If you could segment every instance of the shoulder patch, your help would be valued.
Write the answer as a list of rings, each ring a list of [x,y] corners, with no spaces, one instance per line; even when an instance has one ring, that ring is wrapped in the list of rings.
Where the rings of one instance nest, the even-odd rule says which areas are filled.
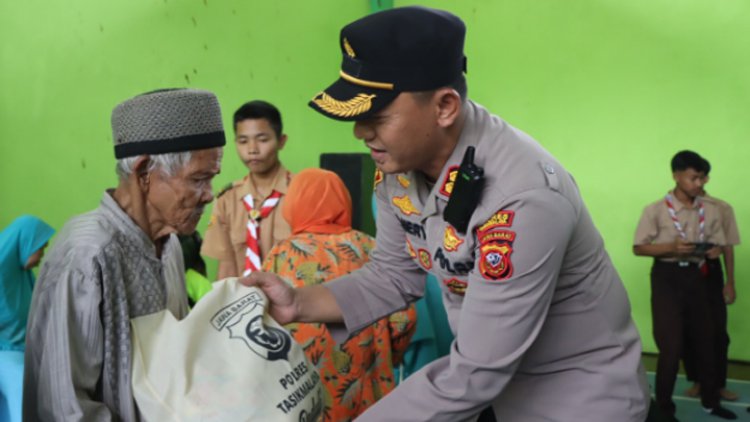
[[[498,241],[513,242],[516,235],[514,231],[506,230],[491,230],[493,231],[478,233],[478,239],[480,243],[484,243],[492,241]]]
[[[450,167],[446,173],[446,175],[439,191],[439,192],[445,196],[450,197],[458,173],[459,165],[455,165]]]
[[[376,169],[375,172],[374,176],[373,189],[375,191],[378,185],[383,181],[383,177],[384,177],[382,172],[380,169]]]
[[[492,229],[499,227],[508,227],[512,226],[514,215],[514,211],[500,210],[494,214],[483,224],[476,230],[479,232],[486,232]]]
[[[231,182],[226,185],[216,194],[216,198],[218,199],[219,198],[227,192],[233,188],[234,184],[235,183]]]
[[[483,224],[476,229],[477,242],[479,243],[479,251],[480,255],[478,265],[479,271],[483,278],[494,281],[500,281],[505,280],[511,277],[513,273],[513,267],[511,256],[513,249],[513,243],[516,237],[516,233],[507,228],[512,226],[515,212],[507,210],[500,210],[494,214]]]
[[[209,220],[207,227],[207,229],[212,227],[217,221],[217,219],[216,215],[212,213]]]
[[[465,241],[459,237],[455,230],[453,226],[447,225],[444,234],[444,241],[443,246],[446,251],[450,251],[452,252],[457,251],[458,247]]]
[[[392,202],[403,214],[408,216],[413,214],[420,215],[421,213],[413,204],[409,196],[405,195],[400,197],[393,197]]]
[[[511,244],[508,242],[489,241],[480,245],[480,253],[479,270],[482,276],[486,279],[496,281],[501,281],[511,277],[513,273],[513,269],[510,256],[513,250]]]

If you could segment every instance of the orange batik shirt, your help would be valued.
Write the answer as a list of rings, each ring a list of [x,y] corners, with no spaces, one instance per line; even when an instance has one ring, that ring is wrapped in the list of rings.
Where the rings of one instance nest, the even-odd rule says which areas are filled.
[[[319,372],[325,389],[324,404],[324,421],[350,421],[396,387],[393,368],[399,365],[415,328],[416,312],[413,306],[378,321],[341,344],[336,344],[325,325],[316,323],[294,323],[286,326]],[[363,266],[375,244],[374,239],[342,222],[339,212],[331,213],[330,207],[337,199],[326,196],[332,193],[320,186],[330,175],[322,170],[309,170],[302,171],[295,179],[307,196],[308,202],[304,208],[296,199],[294,185],[290,186],[283,212],[284,218],[291,222],[293,235],[272,248],[263,264],[263,271],[273,272],[295,287],[317,285],[347,274]],[[331,216],[325,224],[310,224],[311,216],[326,216]],[[318,209],[310,206],[311,201],[319,205]],[[340,188],[337,181],[335,187],[345,191],[342,182]],[[295,209],[299,215],[292,215]]]
[[[389,317],[380,320],[338,346],[324,324],[310,323],[294,323],[286,326],[319,372],[326,391],[324,400],[326,421],[349,421],[366,410],[373,403],[395,388],[394,367],[398,366],[415,328],[416,312],[412,306],[406,310],[394,313]],[[333,235],[307,233],[293,236],[274,247],[264,262],[263,270],[276,273],[295,287],[319,284],[346,274],[362,266],[368,259],[368,254],[374,246],[374,240],[365,234],[353,230],[343,234]]]

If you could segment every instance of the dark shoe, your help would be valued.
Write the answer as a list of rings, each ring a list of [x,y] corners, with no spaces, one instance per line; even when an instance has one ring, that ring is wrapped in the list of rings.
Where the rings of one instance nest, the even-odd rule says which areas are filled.
[[[724,419],[733,420],[737,419],[737,415],[733,412],[721,406],[716,407],[712,409],[703,408],[705,411],[711,415]]]

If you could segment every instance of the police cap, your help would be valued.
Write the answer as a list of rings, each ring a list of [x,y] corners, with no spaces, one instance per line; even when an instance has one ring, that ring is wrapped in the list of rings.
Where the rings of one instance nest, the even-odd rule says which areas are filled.
[[[353,121],[366,119],[385,107],[402,92],[427,91],[450,85],[466,71],[466,59],[463,52],[465,25],[457,16],[445,11],[416,6],[391,9],[369,15],[347,25],[341,30],[339,42],[343,58],[338,80],[314,97],[308,105],[328,117],[344,121]]]

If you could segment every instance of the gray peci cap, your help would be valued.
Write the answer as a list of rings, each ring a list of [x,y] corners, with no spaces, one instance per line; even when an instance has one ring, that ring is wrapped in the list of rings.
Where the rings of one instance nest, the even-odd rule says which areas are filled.
[[[163,89],[142,94],[127,100],[117,105],[112,112],[111,122],[115,147],[115,155],[117,159],[147,154],[159,154],[211,148],[224,146],[226,142],[222,122],[220,106],[215,95],[207,91],[191,89]]]

